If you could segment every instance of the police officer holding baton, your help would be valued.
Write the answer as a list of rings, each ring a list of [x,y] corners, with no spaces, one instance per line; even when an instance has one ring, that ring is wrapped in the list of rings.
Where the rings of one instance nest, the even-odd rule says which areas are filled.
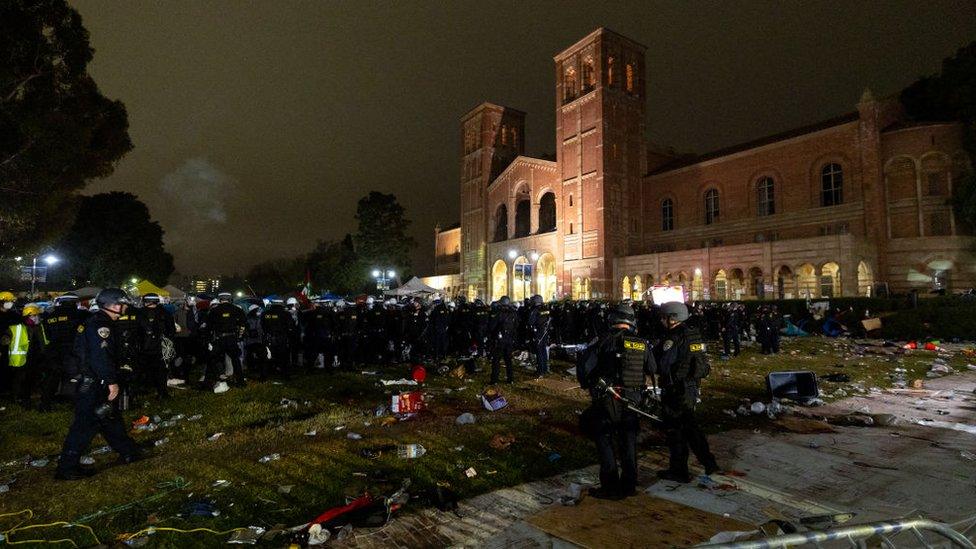
[[[55,478],[61,480],[77,480],[90,476],[91,472],[80,468],[80,458],[86,452],[95,435],[101,433],[111,448],[119,454],[121,463],[128,464],[141,458],[140,453],[135,443],[127,434],[121,418],[115,412],[113,401],[119,396],[117,359],[119,354],[118,338],[113,325],[130,302],[126,293],[117,287],[101,290],[96,299],[99,310],[79,328],[75,341],[75,353],[79,361],[81,377],[75,401],[74,420],[65,439]]]

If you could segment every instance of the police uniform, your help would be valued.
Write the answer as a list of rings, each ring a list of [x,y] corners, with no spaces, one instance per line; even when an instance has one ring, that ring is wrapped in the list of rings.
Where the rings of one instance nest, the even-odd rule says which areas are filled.
[[[532,350],[536,356],[537,366],[537,375],[541,376],[547,374],[549,370],[549,352],[551,320],[550,311],[542,304],[537,299],[528,316],[528,324],[531,331],[531,336]]]
[[[159,304],[154,307],[145,307],[138,318],[139,332],[142,340],[139,353],[139,359],[140,373],[146,385],[155,390],[158,396],[163,398],[168,397],[167,382],[168,376],[167,367],[163,358],[162,341],[164,337],[172,341],[175,336],[175,322],[173,316]]]
[[[617,498],[635,494],[637,479],[636,441],[639,428],[638,416],[607,391],[599,388],[599,380],[616,389],[621,396],[634,403],[641,401],[643,391],[646,386],[646,376],[653,375],[656,368],[651,346],[647,340],[637,336],[631,310],[628,315],[630,328],[617,328],[601,338],[585,352],[586,356],[579,367],[578,374],[582,385],[591,391],[592,406],[587,414],[593,421],[590,435],[594,436],[599,456],[601,488],[593,494],[599,497]],[[611,312],[611,323],[618,318]],[[619,456],[615,450],[619,446]]]
[[[46,347],[47,359],[46,363],[47,371],[41,383],[41,410],[50,409],[61,382],[65,382],[79,373],[77,363],[74,359],[73,349],[75,337],[89,315],[77,307],[77,303],[72,301],[58,305],[44,316],[42,322],[50,344]]]
[[[304,313],[302,317],[304,333],[305,368],[310,371],[315,368],[319,355],[323,356],[324,364],[330,367],[332,363],[332,339],[333,327],[328,310],[321,305],[316,304],[314,308]]]
[[[225,356],[230,358],[236,383],[240,385],[244,383],[244,378],[241,360],[241,353],[240,342],[245,330],[246,320],[243,310],[229,302],[221,302],[209,310],[207,317],[206,324],[210,334],[212,350],[204,378],[206,383],[212,383],[219,374],[224,371],[224,360]]]
[[[272,304],[262,313],[261,322],[265,339],[271,354],[271,361],[279,369],[280,375],[286,378],[290,375],[291,353],[290,347],[293,339],[293,334],[297,329],[291,314],[282,304]]]
[[[139,364],[140,337],[139,330],[139,310],[130,306],[123,314],[119,315],[112,325],[117,342],[118,349],[117,360],[118,382],[120,389],[119,397],[115,402],[117,408],[121,411],[127,410],[135,389],[136,377],[142,373],[135,371]]]
[[[658,367],[657,371],[661,392],[662,415],[670,454],[670,465],[668,471],[660,473],[663,478],[685,481],[689,479],[688,465],[689,447],[708,474],[718,470],[715,458],[711,453],[705,436],[699,427],[695,415],[695,408],[699,395],[700,380],[707,376],[710,370],[703,341],[698,330],[681,322],[667,331],[663,339],[654,349]]]
[[[58,466],[58,477],[69,478],[80,473],[80,459],[87,451],[94,436],[100,433],[112,449],[119,454],[122,461],[127,463],[138,459],[139,452],[134,441],[128,436],[120,416],[115,413],[101,413],[96,416],[96,409],[106,402],[109,391],[108,386],[119,382],[118,362],[120,345],[113,321],[104,311],[98,311],[81,326],[75,340],[75,353],[79,360],[81,378],[75,400],[74,420],[65,439]]]
[[[491,378],[490,383],[495,384],[499,382],[500,370],[500,361],[504,360],[506,366],[507,378],[508,383],[515,383],[512,356],[517,335],[517,314],[513,307],[507,303],[500,303],[492,315],[489,330],[491,342]]]

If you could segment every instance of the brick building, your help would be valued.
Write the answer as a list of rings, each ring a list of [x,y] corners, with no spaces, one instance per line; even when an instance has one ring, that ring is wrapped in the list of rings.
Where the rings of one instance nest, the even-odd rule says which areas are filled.
[[[899,292],[976,287],[976,262],[971,254],[974,238],[962,235],[949,202],[954,180],[973,168],[961,145],[961,125],[950,123],[908,123],[896,99],[877,99],[867,90],[851,114],[696,157],[649,145],[645,139],[645,46],[601,27],[556,56],[556,159],[541,159],[524,156],[524,112],[486,102],[461,117],[460,226],[435,233],[435,276],[424,281],[449,293],[493,299],[506,295],[518,300],[536,293],[545,297],[602,298],[638,297],[654,283],[683,283],[693,299],[744,299],[868,295],[884,290]]]

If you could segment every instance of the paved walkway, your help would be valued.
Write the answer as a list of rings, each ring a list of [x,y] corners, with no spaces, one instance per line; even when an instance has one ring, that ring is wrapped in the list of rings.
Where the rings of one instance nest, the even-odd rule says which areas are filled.
[[[926,381],[926,392],[886,393],[851,398],[813,411],[818,414],[839,414],[857,410],[891,414],[898,418],[895,425],[883,427],[836,427],[834,433],[806,434],[776,432],[729,431],[710,438],[725,467],[746,473],[745,477],[713,477],[717,482],[735,484],[736,490],[710,490],[697,486],[654,481],[653,473],[666,459],[661,451],[643,454],[640,465],[648,494],[758,525],[773,518],[790,518],[830,512],[857,512],[856,522],[886,519],[917,513],[951,523],[976,514],[976,461],[971,460],[976,451],[976,371],[959,375]],[[556,504],[572,482],[596,483],[596,466],[493,492],[460,503],[461,518],[432,509],[403,514],[384,528],[373,531],[359,531],[342,545],[350,547],[575,547],[570,543],[549,535],[526,522],[527,518]]]

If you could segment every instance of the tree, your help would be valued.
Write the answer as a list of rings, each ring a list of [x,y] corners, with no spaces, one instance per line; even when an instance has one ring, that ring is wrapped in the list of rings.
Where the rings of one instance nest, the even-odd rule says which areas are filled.
[[[258,264],[251,268],[246,276],[246,281],[255,292],[260,296],[279,293],[285,293],[298,290],[304,281],[306,260],[304,256],[270,260]]]
[[[341,295],[345,295],[359,292],[363,290],[366,280],[365,269],[355,250],[352,236],[348,234],[340,241],[319,241],[315,249],[309,254],[307,262],[313,285],[316,289],[334,292]]]
[[[404,217],[404,209],[398,202],[395,195],[371,191],[367,196],[359,200],[355,217],[358,223],[358,231],[355,239],[359,257],[364,268],[392,268],[402,275],[406,275],[411,265],[410,252],[417,245],[413,238],[408,236],[406,232],[411,222]]]
[[[66,260],[52,275],[63,282],[72,281],[77,285],[115,286],[133,277],[145,278],[160,286],[165,284],[174,270],[173,257],[165,251],[163,240],[164,232],[158,222],[152,221],[148,207],[133,194],[115,191],[81,198],[77,218],[54,249]]]
[[[961,121],[963,125],[963,144],[971,160],[976,160],[976,40],[956,52],[954,56],[943,59],[941,74],[920,79],[901,92],[901,101],[910,117],[920,121]],[[976,178],[971,170],[969,175],[954,183],[953,204],[958,219],[971,228],[976,227]]]
[[[51,240],[64,225],[47,221],[56,216],[70,215],[74,191],[82,188],[88,179],[108,176],[114,169],[114,164],[132,148],[128,132],[127,114],[123,103],[104,97],[86,69],[93,56],[88,33],[82,24],[80,15],[63,0],[4,0],[0,5],[0,162],[0,250],[23,250]]]

